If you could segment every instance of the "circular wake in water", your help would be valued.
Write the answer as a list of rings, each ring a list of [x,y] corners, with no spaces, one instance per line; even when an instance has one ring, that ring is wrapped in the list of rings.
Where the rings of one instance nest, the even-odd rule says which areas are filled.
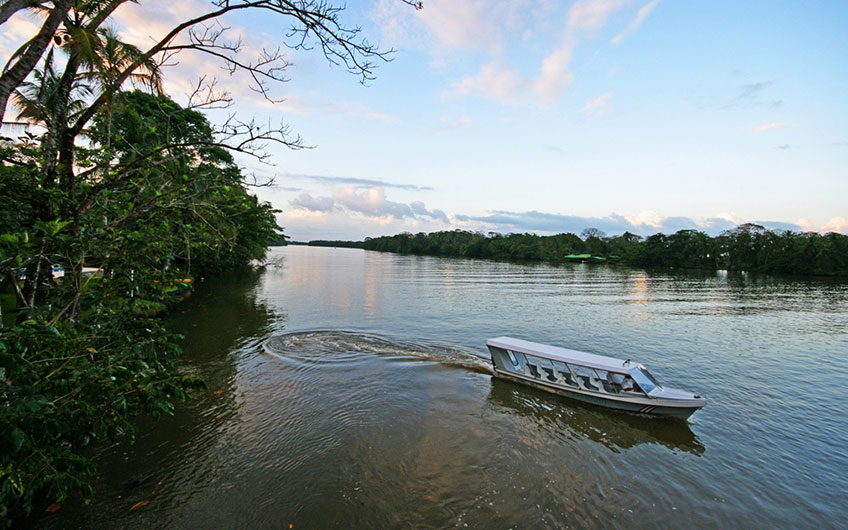
[[[396,341],[376,335],[350,331],[336,330],[317,330],[288,333],[272,336],[263,344],[264,352],[281,360],[294,360],[310,362],[330,363],[343,362],[356,356],[364,354],[407,357],[436,362],[451,366],[459,367],[485,374],[492,374],[491,365],[488,359],[479,354],[453,346]]]

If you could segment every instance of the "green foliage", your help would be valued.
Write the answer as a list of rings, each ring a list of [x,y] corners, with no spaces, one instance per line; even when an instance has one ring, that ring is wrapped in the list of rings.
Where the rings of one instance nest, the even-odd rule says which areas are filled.
[[[328,247],[347,248],[363,248],[364,244],[363,242],[352,241],[332,240],[312,240],[308,242],[308,246]]]
[[[502,259],[561,261],[565,255],[585,253],[639,266],[702,269],[720,269],[810,275],[848,275],[848,236],[836,233],[825,234],[773,231],[757,225],[747,224],[714,238],[696,230],[682,230],[670,235],[656,234],[645,239],[627,232],[618,236],[606,237],[593,231],[585,234],[585,240],[572,233],[544,236],[529,234],[500,234],[463,231],[459,230],[430,233],[403,234],[366,239],[360,246],[368,250],[430,255]]]
[[[177,339],[155,318],[187,285],[186,276],[232,270],[264,257],[269,242],[281,236],[274,218],[275,210],[249,193],[229,153],[214,144],[210,125],[200,113],[182,108],[165,96],[132,92],[116,94],[108,112],[97,117],[88,133],[91,147],[76,147],[77,172],[58,176],[45,171],[44,138],[3,146],[0,181],[3,203],[0,213],[0,291],[14,298],[14,319],[8,313],[8,302],[3,305],[5,325],[0,331],[0,512],[27,513],[39,498],[58,503],[77,490],[89,499],[93,491],[87,481],[95,465],[79,453],[83,447],[99,439],[134,435],[133,419],[141,414],[171,414],[175,404],[205,386],[202,382],[179,372]],[[64,269],[62,280],[53,279],[52,266]],[[97,269],[95,274],[83,274],[83,267]]]
[[[135,91],[119,94],[109,116],[101,116],[96,119],[92,137],[101,143],[109,143],[120,167],[132,167],[141,163],[154,166],[142,175],[123,181],[123,186],[113,186],[109,193],[134,212],[146,210],[156,214],[155,222],[161,225],[152,230],[160,237],[167,233],[168,252],[174,259],[174,263],[189,272],[206,274],[232,270],[264,257],[268,244],[281,236],[274,217],[276,211],[267,203],[261,203],[245,189],[240,169],[235,165],[229,152],[215,144],[210,124],[202,114],[182,108],[166,96]],[[150,216],[142,229],[149,230]]]
[[[46,494],[51,501],[61,502],[72,492],[79,491],[89,499],[93,491],[84,478],[94,472],[94,463],[79,454],[80,450],[97,439],[114,439],[119,436],[134,436],[133,418],[145,413],[155,416],[172,413],[174,401],[185,401],[191,391],[205,388],[201,380],[173,371],[174,359],[179,352],[175,336],[165,331],[160,322],[134,317],[117,302],[103,309],[96,313],[86,310],[89,315],[73,325],[66,319],[58,319],[43,311],[29,311],[26,320],[4,330],[0,338],[0,397],[3,407],[0,413],[0,497],[4,505],[28,512],[37,493]]]
[[[407,233],[376,238],[366,238],[362,247],[369,250],[387,251],[403,253],[482,258],[524,260],[561,260],[563,255],[573,252],[582,252],[585,248],[585,242],[573,234],[560,234],[552,236],[541,236],[534,234],[512,234],[504,235],[492,232],[488,233],[454,230],[428,234],[420,233],[414,235]]]
[[[292,49],[320,48],[328,59],[365,80],[373,78],[374,59],[388,57],[360,36],[360,28],[344,26],[337,15],[343,9],[329,2],[252,2],[248,4],[221,4],[206,16],[183,22],[168,36],[143,50],[121,41],[112,27],[112,14],[125,0],[110,2],[5,3],[9,15],[34,6],[46,17],[40,31],[15,53],[6,68],[0,88],[0,119],[10,94],[20,112],[18,118],[37,126],[38,134],[26,132],[17,140],[0,139],[0,292],[14,296],[13,320],[6,326],[8,302],[0,305],[4,312],[0,336],[0,416],[0,526],[8,525],[7,509],[28,511],[40,492],[58,500],[77,487],[87,498],[92,492],[84,481],[94,468],[77,450],[96,438],[132,433],[131,416],[165,412],[200,384],[173,371],[174,338],[146,316],[158,311],[187,276],[239,268],[264,257],[268,242],[285,240],[274,220],[275,209],[250,195],[227,148],[260,157],[265,141],[295,149],[304,147],[283,123],[278,129],[230,118],[216,137],[203,115],[183,108],[161,94],[160,66],[180,51],[211,52],[233,73],[242,71],[254,82],[250,87],[269,97],[267,82],[286,80],[287,54],[263,50],[256,61],[236,59],[240,44],[226,39],[217,17],[246,7],[275,17],[291,30],[281,40]],[[198,84],[192,103],[213,106],[226,100],[211,78]],[[153,92],[120,93],[126,82]],[[190,45],[174,45],[174,36],[192,34]],[[59,282],[53,274],[61,268],[65,274]],[[54,52],[65,55],[54,63]],[[95,275],[83,274],[93,266]]]

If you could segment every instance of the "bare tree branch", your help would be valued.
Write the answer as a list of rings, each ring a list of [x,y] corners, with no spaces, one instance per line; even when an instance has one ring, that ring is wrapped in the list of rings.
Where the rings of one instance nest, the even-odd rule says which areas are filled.
[[[268,82],[284,82],[288,79],[281,73],[289,64],[279,49],[275,51],[262,50],[259,57],[252,61],[245,61],[235,57],[240,50],[240,42],[226,42],[222,39],[227,28],[217,21],[224,15],[246,9],[262,11],[294,20],[292,27],[285,37],[294,41],[282,43],[292,49],[311,49],[313,41],[330,63],[343,65],[350,72],[359,75],[363,83],[373,78],[374,60],[388,61],[393,50],[382,51],[364,39],[360,39],[361,28],[344,26],[338,16],[344,7],[335,6],[324,0],[242,0],[238,1],[216,0],[214,4],[218,9],[178,24],[144,54],[144,59],[148,60],[161,54],[173,59],[174,53],[182,51],[197,51],[221,59],[231,74],[241,70],[249,74],[253,82],[252,88],[273,102],[268,93]],[[104,93],[93,102],[89,109],[81,113],[70,130],[77,135],[105,102],[107,97]],[[112,89],[117,90],[141,64],[140,59],[115,79]],[[173,42],[182,33],[187,32],[189,42],[180,44]],[[420,2],[400,0],[416,8],[420,8]]]

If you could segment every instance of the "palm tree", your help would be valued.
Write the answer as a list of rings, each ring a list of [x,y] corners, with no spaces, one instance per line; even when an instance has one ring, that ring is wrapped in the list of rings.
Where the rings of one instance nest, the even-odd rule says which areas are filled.
[[[76,53],[84,54],[82,63],[89,69],[83,74],[83,78],[92,81],[99,92],[106,95],[106,136],[107,146],[111,144],[112,117],[115,94],[120,93],[121,85],[127,81],[138,87],[145,87],[155,94],[163,93],[161,71],[158,64],[136,47],[121,41],[115,30],[111,27],[99,28],[93,38],[88,38],[86,30],[80,29],[78,38],[71,38]],[[124,72],[135,66],[134,71],[124,78]]]
[[[73,118],[86,107],[86,98],[90,97],[93,92],[86,84],[75,81],[70,92],[70,102],[59,102],[61,76],[54,67],[52,47],[44,58],[43,67],[34,71],[32,80],[23,82],[13,95],[13,103],[19,110],[18,119],[49,129],[53,128],[57,120]],[[67,109],[60,114],[60,109]]]

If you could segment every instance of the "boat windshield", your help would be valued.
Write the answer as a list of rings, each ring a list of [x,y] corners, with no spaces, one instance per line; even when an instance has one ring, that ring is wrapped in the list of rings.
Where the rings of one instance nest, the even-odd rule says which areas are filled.
[[[657,387],[661,389],[662,389],[662,387],[656,379],[644,366],[640,365],[639,368],[644,375]]]
[[[639,364],[638,367],[631,369],[629,373],[631,376],[639,385],[645,393],[650,395],[655,390],[662,390],[662,386],[658,382],[643,365]]]

